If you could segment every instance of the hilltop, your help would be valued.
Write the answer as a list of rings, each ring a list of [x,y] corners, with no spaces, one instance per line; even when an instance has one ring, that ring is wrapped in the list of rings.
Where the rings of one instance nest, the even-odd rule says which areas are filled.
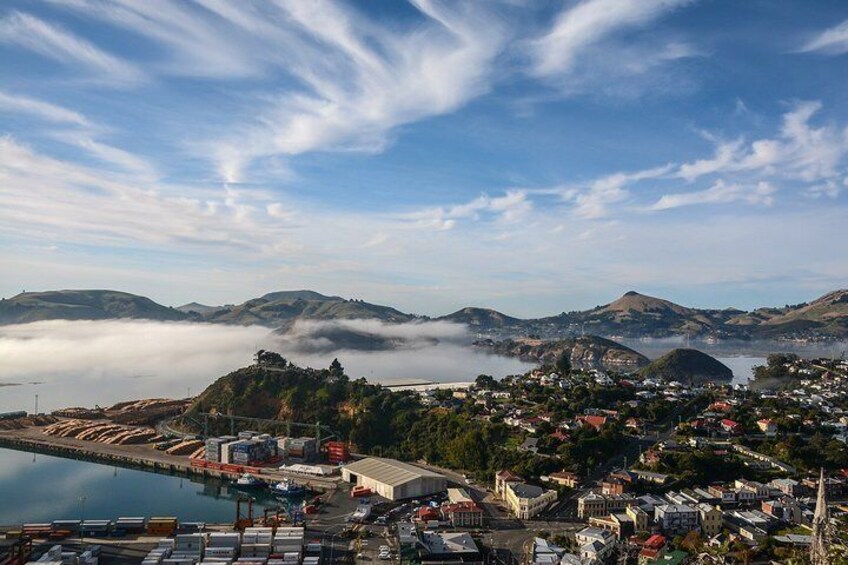
[[[760,330],[760,335],[784,335],[791,332],[801,334],[818,333],[840,337],[848,337],[848,290],[839,290],[827,294],[811,302],[784,309],[775,315],[766,319],[762,324]]]
[[[203,319],[208,322],[244,325],[262,325],[274,327],[299,319],[325,320],[346,319],[376,319],[390,323],[397,323],[411,321],[417,317],[399,311],[393,308],[369,303],[359,300],[349,300],[334,296],[327,296],[311,291],[283,291],[270,293],[258,298],[252,299],[238,305],[225,307],[204,315]]]
[[[167,321],[178,321],[188,319],[189,315],[176,309],[158,304],[146,297],[110,290],[61,290],[42,292],[24,292],[12,298],[0,300],[0,324],[13,324],[49,320],[94,320],[117,319],[147,319]]]
[[[648,358],[634,350],[613,341],[597,336],[580,336],[580,337],[549,341],[525,338],[495,342],[491,340],[477,341],[475,345],[486,348],[497,354],[515,357],[543,364],[553,364],[564,353],[568,354],[572,367],[579,369],[594,369],[620,371],[631,371],[649,364]]]
[[[638,371],[639,376],[649,378],[666,381],[678,381],[686,383],[717,382],[729,382],[733,377],[732,370],[711,356],[694,349],[674,349]]]
[[[441,320],[464,324],[473,329],[484,329],[518,327],[524,322],[520,319],[505,315],[495,310],[491,309],[471,307],[467,307],[442,317],[438,319]]]

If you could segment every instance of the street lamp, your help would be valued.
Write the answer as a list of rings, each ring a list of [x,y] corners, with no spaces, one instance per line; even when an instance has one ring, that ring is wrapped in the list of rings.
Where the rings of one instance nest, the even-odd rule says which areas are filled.
[[[330,538],[330,565],[334,565],[335,555],[335,541],[339,534],[346,526],[346,524],[339,524],[334,527],[332,525],[327,532],[331,533]]]
[[[80,535],[80,553],[84,552],[84,507],[86,500],[86,496],[81,496],[79,499],[81,507]]]

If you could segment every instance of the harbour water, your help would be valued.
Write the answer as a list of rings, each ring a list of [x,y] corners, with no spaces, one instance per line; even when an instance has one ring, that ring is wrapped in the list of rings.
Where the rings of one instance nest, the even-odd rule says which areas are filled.
[[[0,448],[0,526],[51,521],[55,519],[115,519],[121,516],[175,516],[182,520],[227,523],[234,521],[239,491],[218,480],[203,482],[199,480],[129,469]],[[257,498],[253,513],[261,515],[262,508],[279,506],[274,497],[249,494]]]

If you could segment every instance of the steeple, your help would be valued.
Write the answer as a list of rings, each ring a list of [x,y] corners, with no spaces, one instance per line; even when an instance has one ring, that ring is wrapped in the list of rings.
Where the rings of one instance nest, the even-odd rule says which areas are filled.
[[[829,565],[828,550],[830,546],[830,529],[825,478],[823,467],[820,472],[816,506],[812,524],[812,539],[810,556],[812,565]]]

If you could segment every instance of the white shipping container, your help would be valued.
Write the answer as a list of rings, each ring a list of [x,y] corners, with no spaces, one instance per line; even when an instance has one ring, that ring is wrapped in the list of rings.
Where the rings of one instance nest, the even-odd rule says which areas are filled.
[[[209,535],[209,539],[206,547],[230,547],[235,548],[239,547],[241,541],[241,537],[239,533],[233,533],[217,532]]]
[[[204,552],[204,556],[208,558],[230,558],[234,557],[236,552],[236,548],[232,547],[207,547]]]

